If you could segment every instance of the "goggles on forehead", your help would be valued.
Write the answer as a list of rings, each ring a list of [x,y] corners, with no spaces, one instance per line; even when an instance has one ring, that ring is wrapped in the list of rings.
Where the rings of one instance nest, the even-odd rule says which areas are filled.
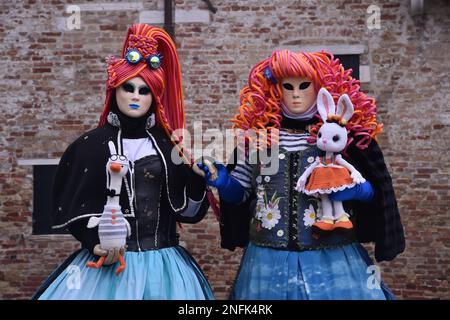
[[[125,60],[129,63],[134,65],[140,62],[144,59],[139,51],[135,49],[129,49],[125,56]],[[145,60],[146,60],[148,66],[152,69],[157,69],[160,67],[162,58],[163,57],[158,54],[153,54],[148,56]]]

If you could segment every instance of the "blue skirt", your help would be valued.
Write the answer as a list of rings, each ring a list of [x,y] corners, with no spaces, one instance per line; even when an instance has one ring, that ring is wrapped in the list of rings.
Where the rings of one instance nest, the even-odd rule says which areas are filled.
[[[365,249],[359,244],[352,244],[336,248],[307,251],[288,251],[262,247],[250,243],[243,256],[241,264],[230,298],[242,300],[325,300],[332,299],[336,300],[359,299],[394,299],[394,297],[379,279],[379,273],[377,276],[377,267],[373,265]]]
[[[158,300],[194,300],[215,299],[210,286],[204,275],[194,260],[184,248],[179,246],[141,252],[126,252],[124,257],[126,264],[125,270],[118,276],[114,273],[119,263],[108,266],[103,266],[98,269],[86,268],[87,261],[97,261],[99,257],[91,255],[88,250],[84,249],[75,254],[52,274],[35,296],[35,298],[45,300],[55,299],[60,300],[110,300],[114,299],[129,300],[153,299]]]

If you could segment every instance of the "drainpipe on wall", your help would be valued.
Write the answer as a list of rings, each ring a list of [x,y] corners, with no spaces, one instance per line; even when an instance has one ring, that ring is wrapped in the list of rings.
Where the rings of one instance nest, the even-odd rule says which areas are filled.
[[[411,0],[410,11],[412,16],[413,15],[419,15],[423,14],[424,10],[424,0]]]
[[[212,4],[210,0],[201,0],[206,3],[209,10],[214,14],[217,12],[217,8],[215,8]]]
[[[175,40],[174,25],[173,20],[173,16],[174,12],[173,7],[173,0],[164,0],[164,29],[171,37],[174,42]]]

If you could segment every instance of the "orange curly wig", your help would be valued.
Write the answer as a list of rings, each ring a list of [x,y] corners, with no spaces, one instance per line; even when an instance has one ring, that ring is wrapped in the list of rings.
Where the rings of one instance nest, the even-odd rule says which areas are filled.
[[[316,93],[324,86],[332,95],[335,101],[343,94],[348,94],[354,106],[355,112],[346,125],[349,135],[347,146],[358,136],[357,148],[365,149],[382,129],[382,124],[377,123],[375,100],[366,96],[360,89],[359,81],[351,77],[351,69],[346,70],[332,54],[324,52],[308,53],[302,52],[298,53],[286,50],[274,51],[270,57],[258,63],[250,72],[248,83],[240,92],[240,103],[239,112],[232,120],[234,129],[253,130],[260,133],[261,137],[265,137],[265,129],[269,132],[273,129],[279,129],[282,118],[280,106],[282,99],[281,79],[288,77],[305,77],[312,80]],[[312,136],[311,143],[315,140],[318,130],[323,123],[321,121],[310,130]],[[275,83],[266,77],[265,72],[268,67],[276,81]],[[269,136],[266,141],[269,147],[277,139]]]

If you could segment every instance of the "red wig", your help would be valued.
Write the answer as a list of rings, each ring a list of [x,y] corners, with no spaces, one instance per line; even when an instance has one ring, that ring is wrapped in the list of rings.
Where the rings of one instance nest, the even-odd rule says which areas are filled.
[[[185,119],[181,72],[178,56],[175,45],[168,34],[162,29],[144,24],[137,24],[129,27],[122,51],[122,59],[117,59],[113,57],[108,58],[108,74],[106,95],[102,113],[100,117],[99,126],[104,125],[107,121],[107,117],[111,109],[116,88],[128,80],[135,77],[141,77],[149,87],[152,93],[157,125],[163,128],[170,139],[176,129],[179,134],[185,127]],[[187,165],[191,165],[192,160],[186,149],[181,146],[182,136],[174,137],[179,143],[172,141]],[[138,50],[143,59],[136,64],[128,63],[125,57],[129,49]],[[149,56],[157,54],[162,59],[161,64],[156,70],[149,67],[146,60]],[[217,217],[219,213],[217,203],[209,188],[207,194],[208,199]]]
[[[136,77],[141,77],[151,90],[153,97],[156,119],[156,124],[164,129],[169,138],[174,130],[185,128],[185,120],[183,96],[182,89],[181,70],[175,45],[168,34],[162,29],[144,24],[136,24],[129,28],[123,47],[121,60],[110,56],[107,61],[108,65],[107,71],[108,75],[105,101],[99,122],[99,126],[104,125],[107,121],[107,117],[112,107],[113,95],[118,87],[129,79]],[[141,61],[136,64],[129,63],[125,60],[125,56],[130,49],[138,50],[142,57]],[[152,54],[157,54],[162,57],[160,68],[154,69],[150,68],[145,59]]]

